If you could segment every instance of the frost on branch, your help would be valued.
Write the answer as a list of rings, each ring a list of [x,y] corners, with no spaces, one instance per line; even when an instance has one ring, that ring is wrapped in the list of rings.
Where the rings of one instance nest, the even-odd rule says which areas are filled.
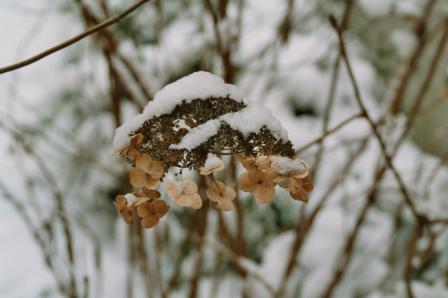
[[[253,193],[258,202],[263,203],[271,201],[274,195],[276,184],[288,190],[293,198],[307,202],[307,193],[312,190],[312,183],[309,174],[309,168],[303,161],[294,159],[295,153],[285,131],[277,119],[273,117],[270,111],[254,102],[244,100],[235,86],[225,83],[221,78],[206,72],[196,72],[168,85],[157,93],[153,101],[149,102],[142,113],[131,119],[116,130],[114,141],[114,152],[126,158],[134,168],[130,173],[130,183],[144,193],[157,188],[168,170],[181,171],[185,169],[194,170],[206,177],[209,184],[206,193],[209,200],[222,210],[230,210],[234,207],[232,202],[237,196],[236,191],[214,177],[214,173],[224,170],[225,165],[218,155],[235,155],[247,170],[239,179],[240,189]],[[202,200],[198,192],[198,187],[193,180],[176,181],[165,179],[164,185],[170,197],[180,206],[198,209],[202,207]],[[130,222],[132,208],[140,203],[123,201],[123,197],[118,197],[116,203],[117,209],[126,222]],[[149,227],[156,225],[159,218],[153,209],[155,215],[142,226]],[[149,198],[144,202],[158,202],[158,198]],[[147,215],[152,209],[148,207],[145,212],[138,213]]]

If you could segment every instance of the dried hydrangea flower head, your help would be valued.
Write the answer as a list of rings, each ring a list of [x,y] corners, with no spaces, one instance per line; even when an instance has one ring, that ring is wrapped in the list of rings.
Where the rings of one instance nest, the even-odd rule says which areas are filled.
[[[258,202],[263,203],[271,201],[274,195],[276,185],[286,188],[294,198],[306,201],[305,195],[313,188],[308,169],[303,171],[304,163],[295,159],[295,153],[285,131],[277,119],[273,117],[270,111],[254,102],[244,100],[235,86],[226,83],[220,78],[212,74],[203,71],[194,73],[166,86],[156,94],[155,99],[149,102],[142,113],[129,120],[116,130],[114,141],[114,152],[126,158],[134,168],[130,172],[130,182],[136,188],[156,189],[169,171],[180,175],[183,169],[193,170],[208,178],[207,198],[218,208],[225,210],[232,210],[232,200],[236,198],[236,191],[213,177],[225,169],[225,163],[218,155],[235,155],[247,171],[238,179],[241,189],[252,193]],[[164,186],[171,199],[180,206],[198,209],[203,205],[196,183],[191,180],[165,179]],[[156,225],[160,217],[154,216],[147,203],[137,213],[148,218],[143,226],[148,227]],[[120,199],[116,204],[124,211],[127,207],[132,206]]]

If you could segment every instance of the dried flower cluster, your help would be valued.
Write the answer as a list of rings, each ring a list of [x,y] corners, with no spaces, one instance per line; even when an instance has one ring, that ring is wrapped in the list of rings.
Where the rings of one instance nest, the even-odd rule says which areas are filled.
[[[162,181],[169,197],[179,206],[197,209],[202,208],[204,195],[217,209],[229,210],[233,208],[233,200],[237,198],[237,190],[214,177],[225,168],[225,163],[218,155],[234,155],[246,170],[238,179],[239,189],[252,193],[258,203],[266,203],[272,201],[277,185],[287,189],[294,199],[307,202],[308,194],[313,188],[308,165],[303,161],[294,159],[295,154],[291,143],[285,136],[279,123],[267,110],[242,100],[234,100],[229,95],[185,100],[178,100],[171,110],[160,104],[152,104],[152,108],[156,108],[162,111],[135,123],[141,126],[134,125],[132,130],[127,128],[125,136],[130,139],[126,148],[119,148],[119,153],[128,160],[133,167],[129,174],[130,184],[138,189],[136,193],[117,196],[115,204],[118,212],[126,223],[131,223],[135,218],[139,218],[142,226],[148,228],[155,226],[169,209],[156,190]],[[194,170],[205,177],[206,188],[203,194],[198,186],[194,180],[165,177],[168,172],[174,172],[174,176],[181,176],[184,169]],[[203,73],[196,76],[212,76]]]

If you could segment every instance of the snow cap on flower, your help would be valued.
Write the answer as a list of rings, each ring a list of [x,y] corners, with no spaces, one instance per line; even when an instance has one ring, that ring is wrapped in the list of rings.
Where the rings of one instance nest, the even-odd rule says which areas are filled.
[[[224,162],[214,154],[210,153],[209,153],[206,160],[204,165],[200,169],[200,174],[203,175],[210,175],[210,174],[215,172],[222,171],[224,168]]]

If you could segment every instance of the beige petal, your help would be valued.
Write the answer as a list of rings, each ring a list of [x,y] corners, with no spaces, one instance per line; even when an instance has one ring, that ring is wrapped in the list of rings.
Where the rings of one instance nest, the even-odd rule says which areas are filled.
[[[216,186],[214,189],[211,185],[206,191],[206,194],[209,199],[214,202],[218,202],[223,199],[222,193],[217,191],[216,188],[217,190]]]
[[[164,182],[164,186],[169,196],[174,200],[180,197],[181,193],[181,192],[173,181],[169,180],[165,180]]]
[[[258,184],[263,182],[266,178],[266,174],[265,174],[261,171],[257,169],[252,170],[248,171],[249,179],[254,183]]]
[[[256,187],[254,183],[249,179],[249,175],[248,172],[244,172],[243,175],[242,173],[238,179],[238,184],[241,190],[248,192],[252,192],[255,191]]]
[[[172,198],[175,203],[182,207],[190,207],[191,205],[191,200],[189,195],[182,195],[176,198]]]
[[[255,198],[259,204],[260,203],[263,204],[272,201],[275,192],[275,188],[273,187],[265,188],[267,187],[258,187],[254,193],[253,193]]]
[[[182,188],[184,193],[189,195],[194,194],[198,192],[198,187],[196,183],[192,180],[190,179],[186,179],[182,181]]]
[[[196,209],[200,209],[202,206],[203,205],[202,200],[199,194],[198,195],[197,193],[190,196],[191,204],[191,208]]]
[[[217,202],[217,207],[222,210],[225,211],[229,211],[233,209],[233,203],[229,200],[222,200]]]
[[[236,193],[234,189],[230,187],[226,186],[225,192],[224,193],[224,197],[226,200],[230,200],[230,201],[235,199],[236,197]]]

